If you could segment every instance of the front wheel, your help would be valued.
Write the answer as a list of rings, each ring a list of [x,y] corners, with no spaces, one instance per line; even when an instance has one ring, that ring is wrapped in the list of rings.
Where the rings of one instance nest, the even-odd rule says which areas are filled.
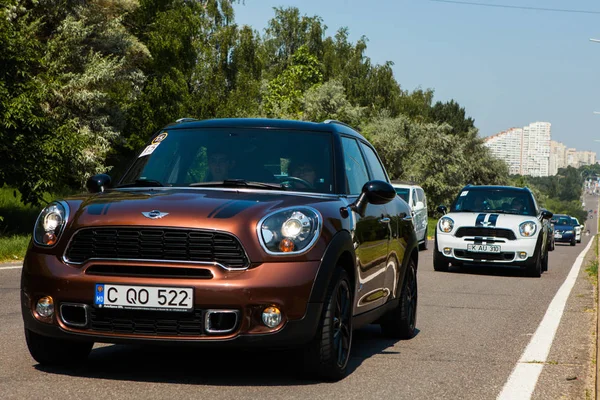
[[[527,270],[528,276],[533,277],[541,277],[542,269],[542,259],[541,250],[540,248],[539,253],[536,257],[535,261],[530,265],[529,265]]]
[[[548,251],[545,252],[545,257],[543,258],[541,266],[542,270],[542,272],[548,271],[548,266],[549,258]]]
[[[347,366],[350,354],[353,334],[352,329],[352,318],[353,290],[351,290],[350,280],[346,272],[339,267],[334,274],[323,309],[320,323],[317,333],[304,352],[305,365],[308,372],[324,380],[331,381],[337,381],[344,378],[347,374]]]
[[[73,365],[84,362],[87,358],[93,346],[93,342],[84,342],[59,339],[43,336],[29,330],[25,329],[26,342],[31,355],[40,365],[55,365],[66,366]]]
[[[415,262],[411,259],[402,285],[400,299],[398,306],[386,314],[383,318],[380,324],[382,329],[383,334],[389,337],[400,339],[409,339],[415,336],[417,311],[418,290],[417,285],[417,274]]]
[[[434,248],[433,257],[433,262],[434,270],[436,271],[447,272],[449,268],[449,262],[444,256],[440,254],[438,247],[437,241],[436,237]]]
[[[573,238],[570,243],[571,246],[575,246],[576,245],[576,241],[575,238]]]

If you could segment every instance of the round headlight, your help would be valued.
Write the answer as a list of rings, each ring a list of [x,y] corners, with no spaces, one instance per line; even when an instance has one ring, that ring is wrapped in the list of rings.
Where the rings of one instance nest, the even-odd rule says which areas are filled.
[[[62,202],[53,202],[46,207],[40,214],[35,224],[33,237],[36,244],[44,246],[52,246],[56,244],[66,222],[68,217],[66,203]]]
[[[451,232],[452,231],[454,226],[454,222],[451,218],[447,217],[442,217],[439,222],[439,227],[442,232],[447,233]]]
[[[257,228],[261,245],[268,253],[275,254],[297,254],[309,249],[319,236],[321,229],[321,218],[317,211],[308,207],[300,207],[281,210],[267,216],[260,221]]]
[[[519,225],[519,230],[521,235],[525,237],[532,237],[530,236],[536,235],[535,234],[537,230],[537,225],[532,221],[525,221]]]

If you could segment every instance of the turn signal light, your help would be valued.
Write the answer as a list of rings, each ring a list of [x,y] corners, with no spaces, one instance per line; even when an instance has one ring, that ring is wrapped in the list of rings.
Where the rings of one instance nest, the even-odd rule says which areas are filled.
[[[57,237],[54,233],[50,232],[46,232],[43,237],[43,240],[44,244],[49,245],[54,245],[57,241]]]
[[[294,251],[295,246],[293,241],[292,240],[288,238],[284,238],[280,243],[279,245],[279,249],[283,252],[290,252]]]

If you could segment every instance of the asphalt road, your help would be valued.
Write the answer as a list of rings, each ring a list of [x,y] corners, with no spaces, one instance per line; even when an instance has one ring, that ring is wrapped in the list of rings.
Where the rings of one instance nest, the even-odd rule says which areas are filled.
[[[95,347],[86,365],[76,369],[45,368],[36,364],[26,349],[19,306],[19,265],[0,265],[0,399],[161,398],[194,399],[382,399],[494,399],[499,395],[575,261],[596,231],[596,217],[587,223],[592,234],[575,247],[559,244],[550,255],[549,270],[538,279],[525,277],[514,269],[451,268],[449,273],[434,272],[432,265],[432,249],[420,252],[419,278],[418,334],[410,341],[396,341],[383,339],[377,326],[370,326],[356,332],[350,368],[352,374],[338,383],[321,383],[303,379],[293,353],[264,351],[260,352],[206,351],[101,345]],[[593,343],[596,326],[594,289],[585,271],[589,258],[578,273],[546,361],[530,363],[544,365],[531,398],[540,399],[593,399],[595,358]],[[597,208],[598,197],[586,200],[586,208]]]

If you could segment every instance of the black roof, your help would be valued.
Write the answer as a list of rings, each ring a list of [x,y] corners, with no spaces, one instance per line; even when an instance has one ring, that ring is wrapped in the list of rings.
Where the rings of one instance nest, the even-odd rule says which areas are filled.
[[[327,121],[320,123],[292,120],[257,118],[227,118],[219,119],[197,120],[189,118],[185,118],[174,123],[167,125],[167,129],[176,129],[183,128],[187,129],[194,128],[248,128],[271,129],[302,130],[318,131],[323,132],[342,133],[366,140],[363,136],[349,126],[339,121]]]

